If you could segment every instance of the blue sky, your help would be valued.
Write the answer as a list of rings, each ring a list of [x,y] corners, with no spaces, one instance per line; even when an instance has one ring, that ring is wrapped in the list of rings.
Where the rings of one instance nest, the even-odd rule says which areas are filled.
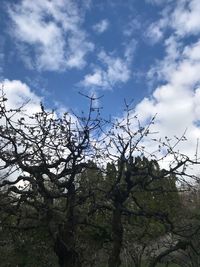
[[[103,107],[103,116],[109,115],[123,117],[123,104],[124,98],[128,100],[134,99],[135,111],[143,124],[152,116],[157,114],[156,124],[152,127],[163,136],[181,135],[187,127],[188,141],[186,145],[182,145],[182,149],[192,155],[200,134],[199,122],[200,116],[200,0],[194,0],[92,0],[58,0],[54,1],[46,0],[1,0],[0,11],[0,78],[5,90],[9,97],[10,106],[18,105],[27,99],[31,99],[31,106],[29,110],[36,111],[41,99],[48,108],[56,108],[61,111],[71,108],[77,111],[83,110],[87,107],[86,102],[78,93],[93,94],[97,96],[105,95],[97,104]]]
[[[43,96],[46,104],[50,106],[56,103],[67,107],[80,108],[80,98],[77,92],[103,94],[102,104],[106,113],[117,115],[122,109],[123,98],[134,99],[136,103],[153,91],[148,81],[147,73],[156,60],[162,58],[164,52],[162,43],[153,45],[145,29],[159,17],[163,7],[143,1],[67,1],[30,1],[14,1],[3,1],[1,8],[1,38],[1,53],[3,54],[1,75],[3,79],[18,80],[27,84],[38,96]]]

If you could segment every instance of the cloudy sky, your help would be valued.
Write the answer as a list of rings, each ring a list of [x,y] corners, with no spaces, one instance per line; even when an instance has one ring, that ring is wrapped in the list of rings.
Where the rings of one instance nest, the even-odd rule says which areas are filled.
[[[98,96],[105,95],[97,104],[103,107],[102,115],[123,116],[123,106],[124,98],[128,100],[134,99],[135,112],[144,123],[157,113],[154,130],[159,132],[161,136],[179,136],[187,129],[186,133],[188,140],[181,148],[186,152],[194,156],[195,147],[200,134],[200,0],[194,0],[67,0],[1,0],[0,11],[0,78],[9,99],[11,107],[17,105],[31,98],[31,109],[35,112],[41,99],[46,107],[61,110],[72,108],[76,111],[86,108],[85,100],[77,93],[92,94]]]

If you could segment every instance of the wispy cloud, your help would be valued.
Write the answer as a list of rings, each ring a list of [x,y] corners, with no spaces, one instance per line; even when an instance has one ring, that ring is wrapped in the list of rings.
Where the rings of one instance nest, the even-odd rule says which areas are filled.
[[[98,58],[102,65],[102,68],[96,66],[94,70],[91,74],[87,74],[84,78],[84,80],[80,83],[86,87],[98,87],[102,89],[112,89],[114,85],[127,82],[129,80],[131,73],[127,60],[119,57],[115,57],[107,54],[103,51],[99,53]]]
[[[26,47],[28,53],[20,55],[27,61],[27,56],[31,57],[32,66],[40,70],[61,71],[65,70],[68,68],[82,68],[86,63],[86,55],[94,49],[94,44],[89,41],[86,33],[81,26],[84,16],[84,4],[82,7],[73,1],[69,0],[58,1],[38,0],[34,1],[24,0],[19,3],[9,6],[8,10],[12,23],[10,30],[11,35],[18,41],[18,45],[21,44]]]
[[[163,36],[163,27],[165,26],[166,22],[166,21],[167,20],[163,19],[159,21],[151,24],[150,25],[147,29],[146,33],[146,37],[150,40],[152,44],[154,44],[162,40]]]
[[[113,88],[115,86],[121,85],[127,82],[131,77],[132,76],[131,65],[133,58],[134,52],[136,47],[136,43],[135,40],[133,40],[129,42],[129,44],[125,47],[124,56],[122,57],[116,56],[112,54],[109,54],[102,50],[98,55],[98,59],[99,63],[98,65],[93,66],[93,71],[89,74],[85,75],[84,79],[80,82],[80,85],[93,90],[96,88],[97,89],[109,90]]]
[[[134,35],[136,31],[140,31],[142,26],[141,23],[140,19],[137,17],[133,17],[135,18],[131,18],[129,22],[124,26],[123,34],[126,36],[132,36]]]
[[[0,76],[3,72],[4,58],[4,54],[0,52]]]
[[[167,28],[173,30],[174,34],[179,38],[182,38],[188,35],[198,35],[200,32],[200,26],[199,28],[200,22],[200,0],[182,0],[174,2],[169,5],[167,3],[172,1],[165,2],[160,0],[148,0],[149,3],[165,4],[163,11],[161,13],[161,17],[158,21],[151,23],[146,32],[147,37],[149,37],[152,41],[154,43],[161,40]]]
[[[5,42],[3,36],[0,40],[0,79],[2,74],[3,74],[4,69],[4,65],[5,61],[4,63],[5,59],[4,48]]]
[[[93,26],[93,29],[95,32],[100,34],[106,31],[109,27],[109,21],[106,19],[101,20],[99,23],[98,23]]]
[[[147,4],[148,3],[159,5],[165,4],[174,1],[172,0],[146,0]]]

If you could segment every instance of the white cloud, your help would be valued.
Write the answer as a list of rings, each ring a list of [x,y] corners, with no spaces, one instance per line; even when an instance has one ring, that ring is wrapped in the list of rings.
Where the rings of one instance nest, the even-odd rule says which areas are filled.
[[[167,56],[160,65],[161,76],[166,79],[166,84],[157,87],[150,98],[143,99],[136,107],[135,113],[138,114],[141,123],[147,123],[151,117],[157,114],[155,123],[152,127],[153,131],[158,132],[158,136],[163,138],[167,136],[170,138],[174,138],[174,136],[181,136],[187,128],[186,136],[188,140],[187,142],[180,143],[177,148],[183,153],[192,157],[194,156],[196,147],[197,139],[200,138],[200,126],[199,128],[200,116],[200,59],[198,56],[200,53],[200,40],[194,44],[186,46],[183,50],[178,53],[180,58],[178,62],[174,63],[174,58],[176,54],[173,49],[169,49]],[[166,43],[170,45],[170,41]],[[168,66],[166,69],[166,63]]]
[[[96,69],[98,70],[95,70],[93,74],[90,74],[86,75],[83,82],[85,86],[106,86],[107,84],[107,83],[103,78],[104,72],[100,71],[102,70]]]
[[[161,18],[157,21],[151,24],[147,30],[146,34],[152,41],[154,43],[161,40],[163,36],[166,29],[169,28],[173,30],[175,35],[180,39],[186,36],[191,35],[198,35],[200,32],[200,0],[181,0],[167,4],[172,1],[148,0],[147,2],[159,4],[166,4],[161,13]]]
[[[4,63],[5,56],[4,51],[5,40],[4,39],[2,35],[2,38],[0,40],[0,78],[2,73],[3,73]]]
[[[197,141],[200,137],[200,76],[200,15],[200,1],[192,0],[182,0],[174,2],[173,9],[167,6],[162,13],[161,19],[151,24],[149,30],[156,27],[159,34],[163,40],[165,37],[165,31],[167,27],[170,28],[169,36],[164,41],[165,55],[163,59],[156,63],[149,71],[150,78],[155,77],[163,84],[155,89],[151,97],[143,99],[136,107],[136,111],[142,123],[147,123],[152,115],[157,114],[155,123],[152,127],[153,131],[158,132],[158,136],[174,138],[174,136],[180,136],[186,131],[187,142],[181,142],[176,149],[189,156],[193,157],[195,153]],[[190,40],[189,45],[185,38],[196,35],[197,41]],[[161,40],[159,36],[158,40]]]
[[[102,68],[98,67],[96,67],[92,73],[93,74],[87,74],[84,78],[84,79],[81,83],[82,86],[94,88],[95,87],[103,89],[112,89],[116,84],[125,83],[130,79],[131,73],[130,69],[129,68],[129,62],[130,58],[126,59],[126,58],[115,57],[107,54],[103,51],[101,51],[98,56],[98,58],[102,65]]]
[[[165,56],[163,60],[157,61],[154,64],[149,70],[147,74],[147,78],[148,78],[150,84],[155,81],[158,82],[162,81],[163,82],[168,82],[170,78],[171,73],[177,68],[179,61],[183,58],[183,54],[181,54],[183,49],[182,44],[182,42],[178,42],[177,38],[176,37],[172,35],[162,43],[164,43],[165,52]]]
[[[200,48],[200,40],[195,43],[189,46],[186,46],[184,49],[183,54],[186,58],[190,58],[193,62],[197,62],[200,61],[200,52],[199,54]]]
[[[98,33],[99,33],[99,34],[104,32],[108,29],[109,25],[109,21],[106,19],[101,20],[99,23],[98,23],[93,26],[93,30]]]
[[[133,36],[136,31],[140,31],[142,26],[141,24],[141,20],[140,22],[139,18],[135,17],[131,19],[128,24],[126,24],[124,28],[123,33],[126,36]]]
[[[81,27],[82,21],[83,23],[84,10],[77,5],[79,4],[69,0],[50,1],[46,0],[42,1],[38,0],[34,1],[23,0],[22,2],[9,6],[9,14],[12,21],[12,26],[10,30],[12,37],[15,37],[18,42],[33,49],[34,55],[33,66],[41,70],[60,71],[66,70],[68,68],[82,68],[86,63],[86,58],[87,53],[93,50],[94,46],[87,38],[85,31]],[[22,57],[27,56],[27,52],[25,56],[22,53]],[[28,55],[31,56],[31,51]]]
[[[80,82],[80,86],[81,85],[88,88],[93,90],[96,88],[107,90],[112,89],[114,86],[123,84],[124,83],[128,82],[132,75],[131,69],[131,65],[136,47],[137,43],[133,38],[125,47],[124,51],[124,55],[122,57],[111,54],[106,53],[105,51],[101,51],[98,55],[98,60],[100,64],[98,65],[93,66],[92,65],[93,69],[92,73],[85,75],[84,79]]]
[[[200,33],[200,6],[200,1],[198,0],[180,0],[182,1],[178,1],[177,6],[171,16],[171,26],[175,29],[177,34],[183,36],[189,34],[196,34]]]
[[[146,0],[147,3],[155,4],[160,5],[168,3],[168,2],[172,2],[172,0]]]
[[[163,33],[162,29],[163,25],[165,22],[164,20],[160,20],[160,21],[156,23],[152,23],[148,28],[146,34],[146,36],[150,39],[153,44],[159,41],[163,38]]]
[[[107,66],[107,73],[108,77],[111,82],[111,83],[117,81],[123,82],[127,82],[130,76],[130,71],[127,65],[126,61],[118,57],[112,57],[108,55],[103,51],[99,53],[99,60],[104,64]]]
[[[42,100],[42,98],[38,96],[24,83],[18,80],[10,80],[6,79],[0,82],[0,88],[3,88],[3,90],[5,94],[7,99],[6,106],[8,110],[11,109],[20,108],[18,107],[24,106],[23,111],[24,109],[26,113],[30,115],[37,112],[41,111],[40,104]],[[23,105],[26,104],[25,106]]]
[[[4,54],[0,52],[0,76],[3,71],[4,59]]]

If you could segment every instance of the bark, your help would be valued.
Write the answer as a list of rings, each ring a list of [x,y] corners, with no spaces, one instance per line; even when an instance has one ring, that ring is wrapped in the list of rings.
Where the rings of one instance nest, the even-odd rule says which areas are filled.
[[[111,267],[118,267],[121,265],[121,261],[120,256],[122,245],[123,235],[122,218],[121,211],[117,206],[113,212],[112,229],[113,245],[110,257],[108,262],[108,266]]]
[[[155,267],[160,263],[162,259],[174,252],[180,250],[178,249],[184,250],[188,249],[187,248],[190,244],[190,242],[184,241],[186,242],[182,241],[179,241],[178,243],[161,253],[150,262],[149,267]]]
[[[80,261],[79,260],[79,256],[77,252],[71,247],[66,243],[67,236],[66,235],[63,239],[60,237],[58,237],[55,243],[55,247],[54,248],[56,253],[58,257],[59,265],[61,267],[80,267],[81,265]],[[63,240],[64,238],[65,240]]]
[[[72,184],[68,190],[67,208],[66,221],[63,225],[60,225],[55,243],[54,250],[58,257],[60,267],[81,267],[81,263],[80,261],[78,252],[76,250],[75,243],[75,239],[76,223],[74,214],[75,194],[75,186]]]

